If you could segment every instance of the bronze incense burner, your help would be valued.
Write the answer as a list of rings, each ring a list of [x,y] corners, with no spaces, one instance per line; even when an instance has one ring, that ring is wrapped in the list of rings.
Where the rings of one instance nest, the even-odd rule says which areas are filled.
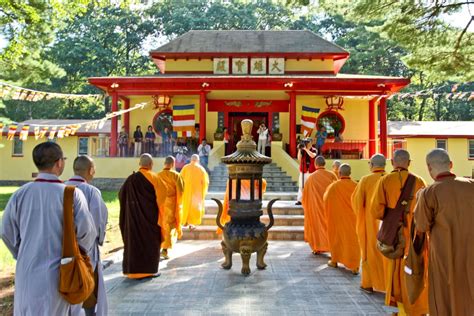
[[[221,265],[225,269],[230,269],[232,265],[232,256],[233,252],[240,253],[242,261],[241,273],[247,276],[251,272],[249,262],[252,253],[257,252],[257,260],[256,264],[258,269],[266,269],[264,258],[268,245],[267,241],[268,235],[268,230],[273,226],[274,220],[272,212],[272,206],[278,199],[271,200],[266,208],[270,219],[269,225],[265,226],[260,220],[262,213],[262,184],[263,165],[270,164],[272,160],[256,151],[256,144],[253,140],[251,135],[253,120],[246,119],[241,122],[243,134],[237,146],[237,151],[221,159],[223,163],[228,165],[229,206],[228,213],[232,219],[223,226],[220,221],[223,210],[223,205],[218,199],[212,199],[220,206],[216,221],[223,232],[222,248],[225,256],[225,262]],[[250,198],[243,198],[241,188],[244,181],[250,184]],[[255,192],[257,187],[259,192]]]

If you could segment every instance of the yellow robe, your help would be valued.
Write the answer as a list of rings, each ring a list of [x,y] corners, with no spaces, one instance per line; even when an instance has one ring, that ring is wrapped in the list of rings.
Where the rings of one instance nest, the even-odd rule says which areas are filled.
[[[427,286],[423,291],[417,300],[414,304],[410,304],[407,294],[404,269],[405,265],[405,259],[401,258],[396,260],[388,259],[388,266],[385,277],[385,290],[386,294],[385,303],[388,305],[402,305],[408,315],[418,315],[428,313],[428,305]],[[377,185],[374,201],[373,216],[378,219],[383,219],[385,208],[394,208],[401,193],[401,189],[407,179],[408,171],[401,169],[397,169],[381,178]],[[413,215],[413,211],[416,204],[416,193],[422,188],[426,186],[424,180],[420,177],[416,176],[413,194],[413,200],[410,201],[409,213],[406,217],[407,226],[403,228],[403,233],[406,241],[405,256],[407,255],[409,247],[409,236],[411,223]],[[425,252],[425,262],[427,262],[427,255]]]
[[[328,234],[329,246],[331,254],[331,261],[337,263],[342,263],[348,269],[353,271],[359,269],[360,261],[360,252],[356,234],[356,218],[351,205],[351,197],[357,184],[348,177],[342,177],[337,181],[332,183],[327,189],[323,198],[327,214],[328,224]]]
[[[170,249],[177,240],[182,235],[181,226],[182,204],[183,182],[181,176],[176,171],[164,168],[161,172],[158,173],[158,179],[162,181],[166,187],[166,197],[164,202],[160,208],[159,224],[161,228],[162,238],[161,249]]]
[[[352,196],[352,207],[356,215],[356,231],[360,247],[362,259],[362,264],[361,287],[366,288],[372,288],[373,290],[385,292],[384,266],[388,263],[383,259],[385,258],[378,250],[376,246],[376,237],[379,229],[380,221],[373,217],[374,199],[376,186],[381,177],[386,174],[384,168],[377,168],[372,171],[372,174],[362,177],[357,186]]]
[[[200,225],[205,211],[205,198],[208,190],[209,182],[209,178],[205,169],[198,163],[191,162],[183,167],[180,173],[184,183],[183,204],[183,215],[181,220],[181,224],[186,225]]]
[[[157,198],[157,203],[159,210],[166,197],[166,188],[163,182],[158,179],[157,174],[149,169],[141,167],[139,170],[145,177],[153,186],[155,190],[156,200]],[[127,277],[133,279],[140,279],[154,275],[150,273],[131,273],[126,275]],[[157,224],[158,226],[160,221],[159,219]],[[158,217],[160,219],[160,213]]]
[[[226,191],[225,193],[223,205],[223,211],[221,215],[220,222],[223,226],[230,221],[231,217],[228,213],[229,205],[229,181],[227,181]],[[242,180],[241,185],[240,198],[243,200],[250,200],[250,180]],[[259,181],[255,180],[255,185],[254,189],[255,199],[258,199],[259,187],[258,182]],[[262,197],[266,190],[267,183],[265,179],[262,179]],[[233,192],[232,196],[236,196],[236,180],[232,180],[233,182],[232,184]],[[217,233],[221,235],[222,231],[220,228],[217,228]]]
[[[327,232],[327,214],[324,207],[323,196],[328,186],[337,179],[333,172],[325,170],[325,168],[317,168],[308,178],[303,190],[303,194],[302,203],[304,211],[304,240],[308,242],[313,252],[322,252],[329,251],[329,244]]]

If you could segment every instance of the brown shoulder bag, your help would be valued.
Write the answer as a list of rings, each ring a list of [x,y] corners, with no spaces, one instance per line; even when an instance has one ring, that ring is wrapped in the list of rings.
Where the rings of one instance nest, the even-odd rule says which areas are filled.
[[[415,223],[412,219],[410,234],[409,249],[405,262],[404,272],[405,270],[405,281],[407,289],[407,295],[411,304],[414,304],[425,287],[425,268],[424,253],[425,249],[426,233],[416,234],[415,231]]]
[[[59,292],[66,301],[72,304],[77,304],[84,301],[90,296],[94,289],[95,284],[94,279],[94,273],[88,256],[80,250],[77,243],[74,224],[73,209],[74,186],[66,186],[64,193],[64,206],[63,235],[62,258],[60,266],[59,287]]]
[[[395,209],[386,208],[382,224],[377,236],[377,247],[384,256],[390,259],[397,259],[403,257],[406,243],[405,239],[403,236],[403,230],[405,214],[408,207],[416,178],[413,174],[408,174],[408,176],[396,205]]]

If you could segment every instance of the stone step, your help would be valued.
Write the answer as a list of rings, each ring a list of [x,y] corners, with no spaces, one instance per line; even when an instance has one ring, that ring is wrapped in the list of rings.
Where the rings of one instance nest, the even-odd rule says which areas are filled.
[[[274,226],[304,226],[304,215],[274,215]],[[205,226],[216,226],[216,214],[206,214],[203,218],[202,225]],[[262,215],[260,220],[267,225],[269,222],[269,215]]]
[[[298,205],[295,205],[295,201],[289,200],[282,200],[277,202],[273,205],[272,210],[274,215],[299,215],[303,216],[304,212],[302,207]],[[214,201],[210,200],[205,200],[205,213],[208,215],[216,215],[218,211],[218,206]],[[263,201],[262,206],[263,211],[266,216],[266,210],[268,201]],[[277,195],[272,193],[265,193],[265,199],[271,199],[267,196],[272,196]],[[288,196],[287,194],[282,193],[278,193],[278,195],[283,196],[283,195]],[[219,198],[223,201],[223,196]],[[209,193],[208,196],[209,199]]]
[[[304,240],[304,227],[300,226],[273,226],[269,231],[268,240]],[[183,228],[183,235],[182,239],[187,240],[220,240],[222,237],[216,233],[216,226],[206,226],[202,225],[197,227],[191,231],[186,227]]]

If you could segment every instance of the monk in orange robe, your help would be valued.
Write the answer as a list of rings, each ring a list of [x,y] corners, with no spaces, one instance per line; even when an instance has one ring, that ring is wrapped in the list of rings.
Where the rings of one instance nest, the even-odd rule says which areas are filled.
[[[362,259],[362,271],[360,288],[366,292],[380,291],[385,292],[384,266],[385,258],[379,251],[376,246],[376,238],[380,225],[380,221],[374,218],[373,214],[375,189],[377,184],[381,177],[385,175],[386,158],[380,154],[376,154],[371,157],[369,164],[371,174],[361,178],[352,196],[352,206],[356,216],[356,231],[358,238]]]
[[[360,262],[360,253],[356,233],[356,218],[351,205],[351,197],[357,184],[350,178],[351,168],[349,164],[342,164],[339,169],[339,180],[329,185],[323,197],[324,204],[327,213],[328,225],[328,234],[329,246],[331,254],[331,258],[328,263],[328,266],[337,268],[338,263],[341,263],[354,274],[358,274]]]
[[[387,259],[388,265],[385,277],[385,293],[386,291],[385,305],[398,306],[400,315],[406,314],[411,315],[419,315],[428,313],[428,299],[426,286],[416,301],[412,304],[409,302],[405,280],[405,261],[404,257],[408,254],[411,223],[416,202],[416,193],[421,189],[425,187],[425,182],[421,177],[414,175],[416,179],[413,192],[413,199],[409,201],[408,213],[406,215],[404,220],[403,235],[406,242],[405,252],[403,257],[398,259]],[[394,170],[390,173],[381,178],[377,185],[373,211],[375,218],[383,220],[386,208],[394,209],[401,194],[402,188],[409,174],[408,168],[410,163],[410,154],[405,150],[401,149],[396,151],[393,156],[392,163]],[[425,263],[427,260],[427,254],[425,254]]]
[[[335,174],[338,179],[339,177],[339,169],[341,165],[341,161],[339,160],[334,160],[332,164],[332,170],[334,174]]]
[[[223,207],[223,211],[221,215],[220,221],[223,226],[230,221],[231,217],[228,213],[229,205],[229,179],[227,182],[226,190],[224,198]],[[241,187],[240,196],[241,200],[250,200],[250,190],[251,185],[250,180],[241,180]],[[257,180],[255,180],[254,191],[254,195],[256,200],[258,198],[259,190],[259,185]],[[236,187],[237,185],[236,180],[232,180],[232,189],[233,191],[232,196],[235,197],[236,195]],[[265,179],[262,179],[262,197],[266,190],[267,183]],[[217,228],[217,233],[221,235],[222,231],[220,228]]]
[[[323,200],[323,196],[327,188],[332,182],[337,181],[337,178],[334,173],[325,169],[325,158],[319,155],[315,160],[316,171],[309,176],[303,190],[303,194],[302,203],[304,211],[304,240],[309,243],[314,255],[329,251],[329,244],[327,232],[327,216]]]
[[[159,224],[161,228],[162,238],[161,247],[162,251],[161,254],[164,259],[168,259],[168,249],[171,249],[178,239],[180,239],[182,235],[181,225],[182,207],[182,197],[184,186],[183,181],[179,173],[174,170],[175,162],[175,158],[172,156],[166,156],[164,163],[164,167],[162,171],[157,174],[158,179],[163,182],[166,187],[166,197],[163,203],[160,204],[160,209]]]

